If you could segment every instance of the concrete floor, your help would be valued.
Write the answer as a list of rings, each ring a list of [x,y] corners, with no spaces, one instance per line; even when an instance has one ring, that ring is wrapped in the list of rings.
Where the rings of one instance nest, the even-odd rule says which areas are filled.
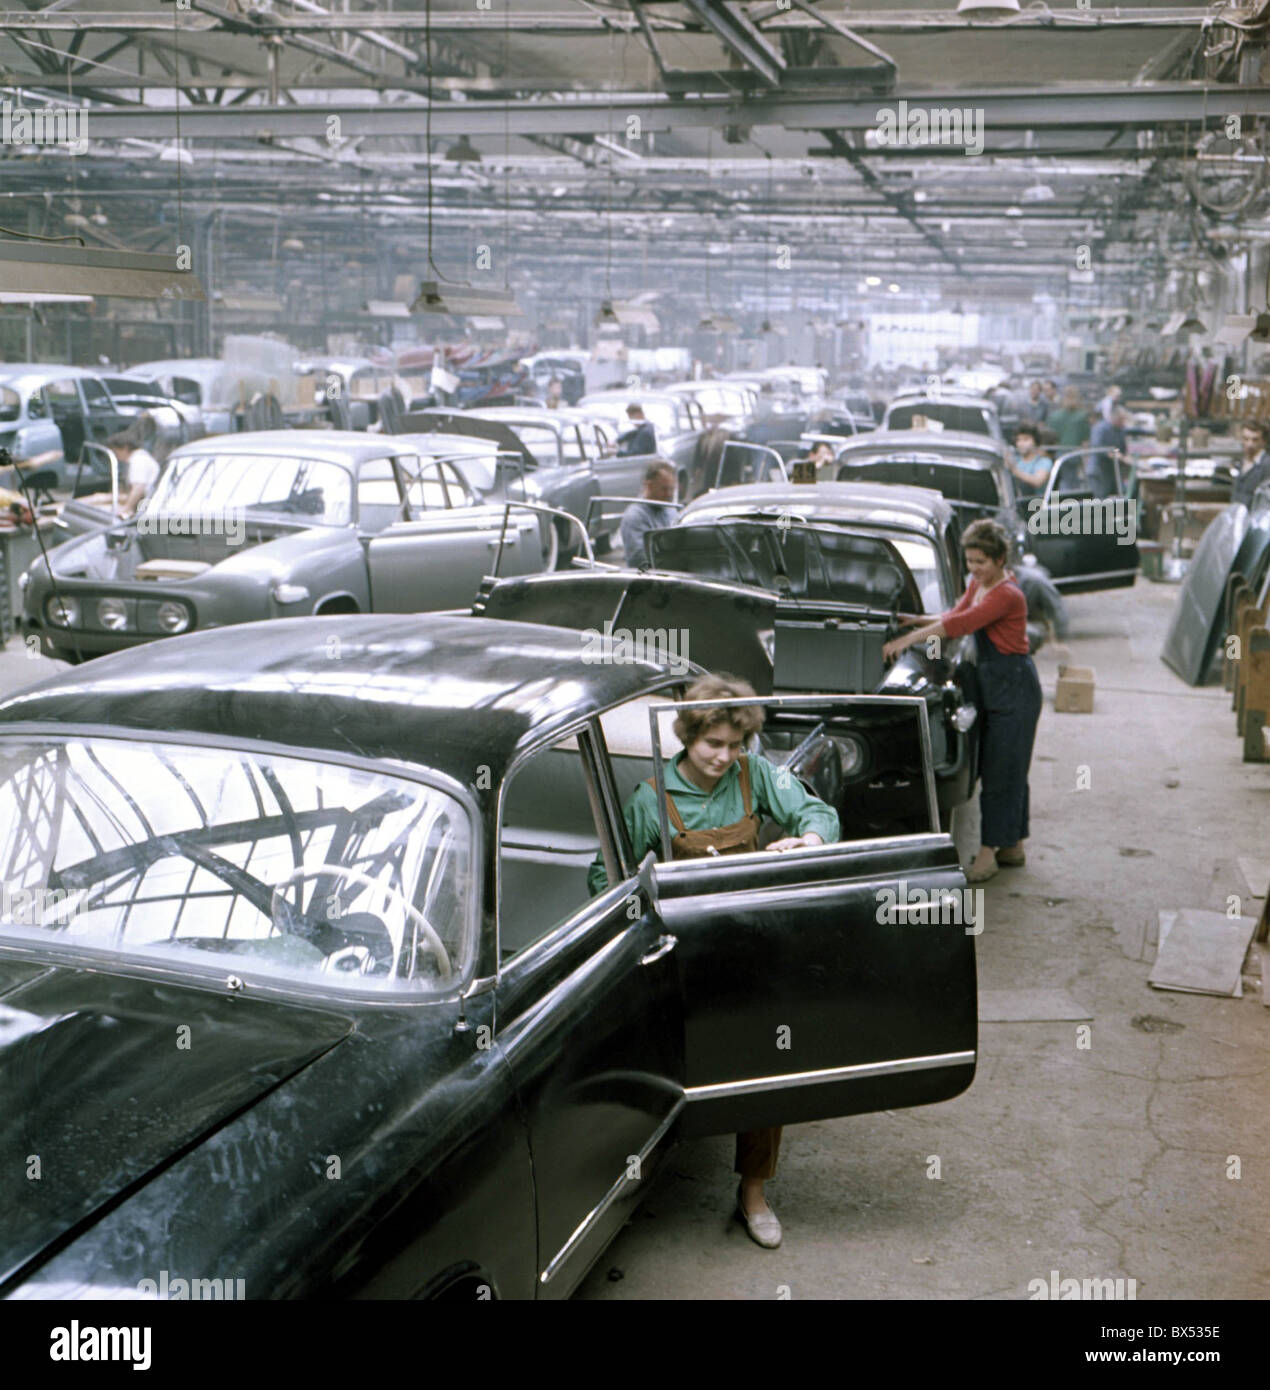
[[[1125,954],[1124,946],[1161,907],[1225,907],[1226,894],[1244,892],[1235,856],[1270,857],[1270,766],[1241,765],[1228,696],[1218,688],[1189,689],[1157,657],[1176,590],[1140,581],[1134,590],[1072,599],[1072,660],[1098,670],[1093,715],[1042,713],[1032,776],[1033,830],[1027,868],[1003,872],[985,887],[985,931],[978,941],[980,989],[1065,988],[1092,1017],[1092,1047],[1079,1049],[1076,1022],[983,1023],[978,1074],[968,1093],[940,1106],[797,1126],[785,1131],[781,1172],[768,1191],[786,1230],[781,1250],[761,1251],[732,1220],[731,1139],[696,1140],[675,1150],[639,1211],[580,1288],[580,1298],[1026,1298],[1035,1278],[1133,1278],[1140,1298],[1264,1298],[1270,1290],[1270,1257],[1261,1248],[1270,1214],[1266,1153],[1270,1153],[1270,1011],[1262,1005],[1256,946],[1240,1000],[1153,991],[1145,981],[1150,966]],[[0,694],[68,668],[27,652],[16,637],[0,655]],[[1055,652],[1037,657],[1048,699],[1055,682]],[[1230,1154],[1242,1159],[1242,1177],[1226,1177]],[[926,1177],[930,1155],[940,1156],[942,1177]],[[1089,767],[1089,789],[1076,791],[1079,766]]]
[[[985,886],[985,930],[978,940],[980,989],[1063,988],[1092,1016],[1091,1047],[1077,1048],[1077,1022],[983,1023],[977,1077],[965,1095],[943,1105],[797,1126],[785,1131],[780,1173],[768,1193],[786,1231],[782,1249],[764,1252],[729,1218],[735,1186],[730,1138],[693,1141],[675,1150],[641,1208],[582,1285],[580,1298],[938,1298],[1025,1299],[1035,1278],[1133,1278],[1138,1299],[1265,1298],[1270,1290],[1270,1255],[1262,1248],[1270,1214],[1270,1011],[1261,1004],[1259,948],[1254,945],[1241,1000],[1156,991],[1145,983],[1150,966],[1125,954],[1124,946],[1160,908],[1225,908],[1227,893],[1245,893],[1235,856],[1270,857],[1270,766],[1243,765],[1226,692],[1184,687],[1157,655],[1177,589],[1140,580],[1134,590],[1071,599],[1071,660],[1097,668],[1096,710],[1091,715],[1054,713],[1055,653],[1044,649],[1036,659],[1047,696],[1032,769],[1032,835],[1026,868],[1005,871]],[[941,1179],[926,1177],[931,1154],[941,1158]],[[1243,1161],[1239,1180],[1226,1176],[1231,1154]],[[1089,789],[1077,790],[1079,766],[1088,766]],[[1243,910],[1256,916],[1261,901],[1244,899]]]

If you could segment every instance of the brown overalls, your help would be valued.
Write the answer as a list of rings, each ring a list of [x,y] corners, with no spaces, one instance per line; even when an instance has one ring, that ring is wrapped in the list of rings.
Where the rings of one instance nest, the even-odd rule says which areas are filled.
[[[739,776],[745,814],[743,819],[729,825],[710,829],[687,830],[670,793],[666,793],[667,808],[670,821],[677,832],[671,843],[672,859],[685,859],[758,851],[761,818],[752,808],[752,792],[748,759],[743,754],[739,761]],[[737,1134],[734,1169],[743,1179],[769,1179],[774,1176],[782,1131],[780,1127],[769,1127]],[[648,785],[655,787],[654,779],[648,779]]]

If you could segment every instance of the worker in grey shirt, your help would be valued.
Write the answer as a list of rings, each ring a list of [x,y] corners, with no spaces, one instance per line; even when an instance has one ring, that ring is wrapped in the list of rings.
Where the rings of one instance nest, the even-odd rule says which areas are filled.
[[[1238,474],[1232,486],[1231,502],[1240,502],[1251,509],[1256,489],[1270,484],[1270,453],[1266,449],[1270,427],[1260,421],[1245,421],[1241,428],[1242,459],[1243,471]]]
[[[620,532],[626,564],[643,570],[651,565],[645,540],[649,532],[670,526],[677,517],[677,509],[674,504],[677,482],[675,469],[668,461],[658,460],[649,464],[645,471],[640,500],[632,503],[623,514],[620,526]]]

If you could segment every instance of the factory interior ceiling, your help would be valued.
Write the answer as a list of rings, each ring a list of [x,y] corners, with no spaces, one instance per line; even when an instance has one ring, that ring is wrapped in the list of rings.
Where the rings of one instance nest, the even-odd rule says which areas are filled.
[[[810,311],[845,312],[860,277],[902,283],[927,309],[995,297],[1070,299],[1097,270],[1096,303],[1164,314],[1202,299],[1230,259],[1265,240],[1265,47],[1270,7],[1158,5],[990,9],[868,0],[868,9],[806,0],[516,0],[439,0],[429,5],[328,7],[313,0],[134,0],[126,12],[105,0],[55,0],[0,14],[0,82],[11,105],[81,107],[86,144],[79,149],[0,146],[0,225],[23,234],[81,236],[86,245],[166,252],[186,243],[206,250],[220,292],[275,290],[301,313],[316,278],[351,305],[394,297],[402,277],[426,278],[429,249],[440,277],[509,288],[546,303],[566,289],[596,298],[674,295],[693,307],[798,297]]]

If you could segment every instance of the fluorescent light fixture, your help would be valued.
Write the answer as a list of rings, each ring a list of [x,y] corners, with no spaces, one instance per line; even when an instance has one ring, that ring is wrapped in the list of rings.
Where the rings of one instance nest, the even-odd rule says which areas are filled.
[[[899,283],[891,282],[887,287],[889,293],[895,294],[900,292],[900,288]]]
[[[19,240],[0,240],[0,290],[28,294],[52,293],[171,300],[206,300],[205,290],[194,272],[177,268],[175,256],[93,249]]]
[[[507,322],[500,316],[482,315],[471,315],[468,319],[468,326],[478,332],[490,332],[505,331]]]
[[[875,275],[870,275],[865,277],[865,284],[869,287],[876,287],[882,284],[881,278]]]
[[[1019,0],[958,0],[957,13],[970,16],[992,17],[1020,13]]]
[[[1005,215],[1009,217],[1023,217],[1023,210],[1017,205],[1010,205],[1005,210]]]
[[[435,281],[423,281],[418,295],[410,306],[411,312],[452,316],[481,315],[488,316],[521,317],[524,313],[513,296],[507,290],[492,290]]]
[[[78,303],[92,303],[94,298],[90,295],[46,293],[0,292],[0,305],[33,306],[39,304]]]
[[[645,304],[606,299],[602,303],[595,319],[595,326],[615,326],[638,327],[650,332],[658,332],[660,325],[657,315]]]
[[[410,317],[410,311],[407,305],[399,301],[387,301],[369,300],[363,303],[363,311],[375,317],[406,319]]]
[[[1053,200],[1055,196],[1054,190],[1049,186],[1039,181],[1024,190],[1021,196],[1021,201],[1034,203]]]

